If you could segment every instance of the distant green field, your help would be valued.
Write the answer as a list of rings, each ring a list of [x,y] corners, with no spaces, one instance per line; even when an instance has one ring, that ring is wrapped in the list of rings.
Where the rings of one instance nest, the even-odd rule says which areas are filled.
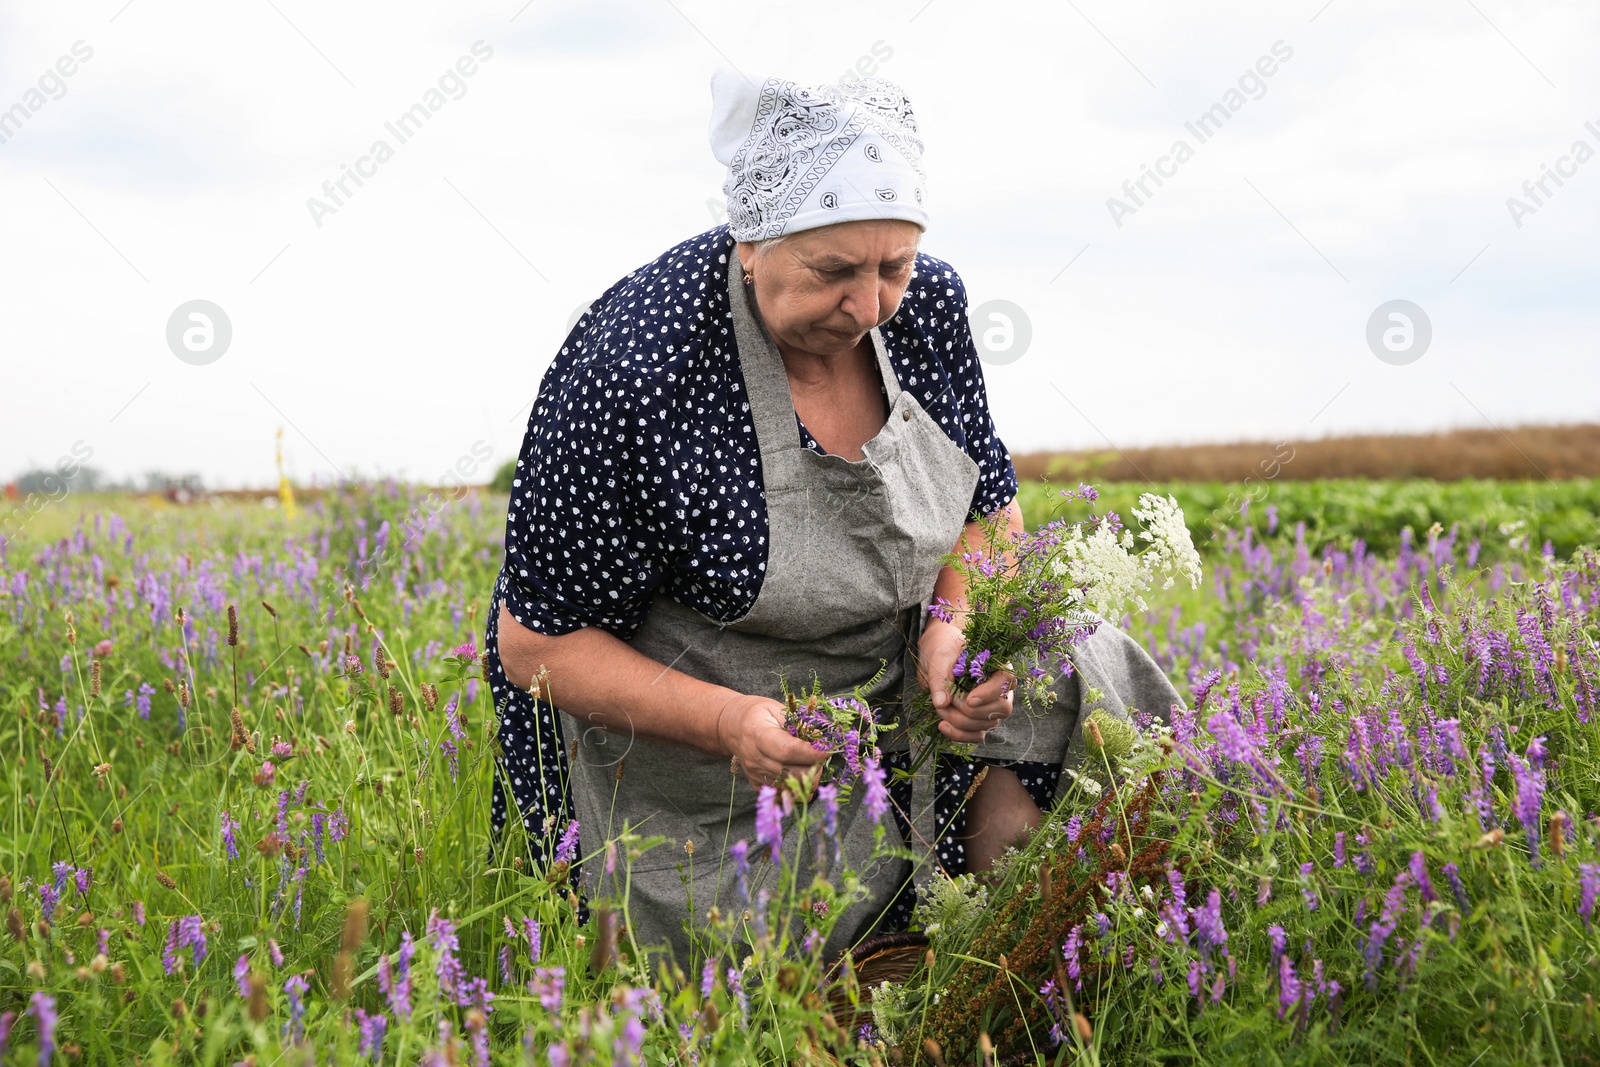
[[[1349,479],[1309,481],[1265,481],[1250,484],[1213,482],[1102,483],[1100,507],[1128,516],[1142,491],[1173,495],[1183,508],[1196,544],[1202,547],[1228,527],[1238,527],[1241,505],[1250,501],[1245,519],[1258,536],[1266,536],[1276,514],[1274,537],[1293,537],[1297,523],[1304,522],[1307,545],[1315,552],[1328,543],[1347,550],[1358,538],[1373,552],[1388,553],[1396,550],[1409,526],[1417,543],[1425,542],[1428,528],[1437,521],[1447,534],[1456,527],[1460,552],[1478,537],[1483,558],[1498,558],[1513,538],[1526,536],[1536,551],[1548,540],[1557,555],[1565,557],[1581,544],[1600,545],[1600,479],[1584,478],[1555,482],[1472,480],[1444,482],[1423,479],[1398,481]],[[1019,494],[1029,526],[1048,520],[1062,485],[1027,482]],[[1075,503],[1068,517],[1082,517],[1084,505]]]

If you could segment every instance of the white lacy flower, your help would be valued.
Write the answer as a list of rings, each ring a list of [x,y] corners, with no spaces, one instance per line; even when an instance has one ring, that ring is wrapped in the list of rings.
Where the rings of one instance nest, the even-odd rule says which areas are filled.
[[[1148,585],[1148,578],[1138,558],[1129,551],[1134,545],[1132,534],[1124,528],[1120,541],[1107,524],[1100,524],[1087,536],[1082,535],[1080,527],[1062,546],[1067,576],[1074,584],[1086,587],[1081,599],[1102,616],[1119,615],[1124,605],[1132,601],[1142,613],[1147,607],[1140,594]]]
[[[1140,496],[1139,505],[1132,512],[1145,526],[1139,537],[1151,543],[1140,559],[1152,576],[1166,575],[1163,590],[1174,585],[1174,575],[1189,578],[1192,588],[1198,587],[1202,571],[1201,561],[1184,519],[1183,511],[1174,498],[1145,493]]]

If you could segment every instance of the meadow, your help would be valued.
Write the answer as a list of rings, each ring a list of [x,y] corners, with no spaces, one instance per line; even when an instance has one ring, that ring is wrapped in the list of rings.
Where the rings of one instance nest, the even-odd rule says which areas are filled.
[[[71,497],[38,511],[0,551],[0,745],[7,755],[0,832],[0,1060],[6,1063],[1083,1063],[1600,1063],[1600,740],[1593,720],[1600,675],[1600,571],[1591,484],[1456,483],[1172,485],[1208,567],[1200,590],[1172,589],[1120,623],[1153,653],[1189,706],[1136,741],[1101,738],[1091,767],[1026,850],[1010,854],[991,883],[945,880],[917,912],[920,934],[897,951],[828,970],[817,946],[860,885],[829,857],[830,795],[786,807],[813,864],[755,847],[734,857],[750,877],[742,900],[723,902],[685,967],[653,967],[628,932],[626,899],[578,898],[575,870],[620,869],[663,842],[635,833],[572,853],[565,826],[542,827],[562,861],[537,871],[521,855],[518,827],[491,841],[489,813],[496,724],[477,650],[502,547],[503,497],[469,494],[450,502],[393,484],[344,487],[290,512],[253,505],[177,507],[122,498]],[[1116,511],[1145,485],[1110,486],[1101,502]],[[1045,515],[1045,489],[1027,488],[1030,519]]]

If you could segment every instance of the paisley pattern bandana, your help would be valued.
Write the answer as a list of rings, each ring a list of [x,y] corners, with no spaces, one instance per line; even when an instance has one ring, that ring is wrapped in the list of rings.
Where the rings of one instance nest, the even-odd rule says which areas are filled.
[[[867,219],[904,219],[926,228],[925,177],[920,161],[923,146],[909,101],[900,87],[884,79],[862,79],[839,85],[806,86],[771,77],[756,85],[733,71],[719,71],[712,79],[711,143],[716,158],[729,168],[725,184],[730,232],[737,241],[756,241],[839,222]]]

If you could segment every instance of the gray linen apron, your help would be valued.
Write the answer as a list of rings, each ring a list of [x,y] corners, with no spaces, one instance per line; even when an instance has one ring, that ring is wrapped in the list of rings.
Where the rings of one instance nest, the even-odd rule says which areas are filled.
[[[795,690],[809,685],[814,673],[828,694],[847,693],[883,670],[869,697],[893,718],[916,685],[911,660],[944,555],[953,549],[964,527],[980,469],[898,383],[878,329],[869,332],[889,406],[888,419],[857,462],[803,448],[781,353],[761,326],[737,256],[727,255],[736,347],[758,441],[769,528],[769,553],[758,597],[745,617],[721,624],[658,590],[632,646],[680,672],[745,693],[780,697],[780,676]],[[726,757],[603,731],[563,713],[566,738],[576,740],[570,783],[584,849],[590,853],[628,826],[669,841],[598,880],[597,899],[619,899],[626,884],[631,931],[641,947],[666,944],[681,963],[690,957],[685,919],[700,925],[713,904],[725,914],[743,909],[727,847],[740,838],[751,842],[750,893],[776,885],[776,872],[755,845],[755,793]],[[839,830],[846,864],[859,871],[873,896],[843,913],[823,951],[832,954],[856,941],[911,871],[905,860],[873,856],[873,825],[858,801],[842,807]],[[791,825],[782,850],[788,863],[804,852]],[[890,844],[899,844],[891,818],[884,817]],[[801,857],[802,885],[809,881],[809,855]]]

